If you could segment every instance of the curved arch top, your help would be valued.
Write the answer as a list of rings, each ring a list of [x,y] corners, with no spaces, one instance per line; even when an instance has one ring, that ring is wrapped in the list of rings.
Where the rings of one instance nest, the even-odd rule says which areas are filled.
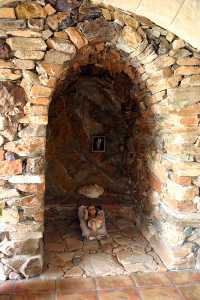
[[[117,0],[91,0],[93,3],[98,4],[102,3],[106,5],[110,5],[121,9],[125,11],[129,11],[133,13],[147,17],[158,25],[174,33],[189,43],[194,47],[200,50],[200,41],[199,37],[198,28],[200,28],[200,0],[174,0],[170,1],[156,0],[123,0],[125,1]],[[9,3],[13,2],[13,0],[0,0],[0,7]],[[24,0],[18,0],[20,2]]]
[[[92,0],[93,3],[101,3],[114,6],[126,11],[129,11],[133,13],[147,17],[158,25],[174,33],[189,43],[194,47],[200,50],[200,42],[198,30],[194,30],[200,28],[200,0],[174,0],[170,1],[156,0],[123,0],[125,1],[117,0]]]
[[[131,144],[134,148],[137,155],[131,166],[133,172],[138,212],[135,219],[138,226],[165,263],[168,269],[200,269],[200,245],[199,236],[200,202],[199,192],[200,184],[200,157],[199,153],[200,141],[199,133],[200,107],[199,101],[200,87],[200,55],[174,36],[170,43],[166,36],[159,34],[160,38],[155,39],[148,35],[151,26],[145,26],[134,18],[126,15],[125,22],[120,25],[118,16],[114,16],[112,9],[108,10],[108,15],[114,17],[95,16],[92,20],[86,14],[86,20],[70,25],[61,26],[57,17],[64,14],[51,8],[50,13],[47,17],[45,1],[43,5],[37,4],[35,18],[44,19],[45,27],[38,25],[37,31],[30,30],[29,14],[16,15],[16,20],[9,20],[9,24],[18,24],[19,29],[9,31],[1,41],[0,81],[4,81],[0,86],[0,135],[1,139],[0,154],[0,198],[2,205],[0,209],[0,220],[2,235],[1,249],[6,252],[0,262],[6,267],[3,279],[7,279],[12,269],[25,277],[35,276],[42,272],[43,254],[42,245],[44,222],[45,162],[46,128],[50,103],[54,92],[61,89],[67,75],[71,79],[83,64],[94,64],[107,70],[111,73],[125,73],[134,82],[130,90],[130,96],[136,109],[131,110],[134,116],[134,140]],[[189,1],[173,0],[165,14],[172,12],[171,25],[176,24],[175,11],[180,12]],[[142,15],[142,7],[150,1],[132,1],[133,10]],[[154,1],[159,5],[164,10],[165,4],[158,0]],[[130,10],[127,0],[123,4],[125,10]],[[35,2],[27,1],[29,9]],[[16,9],[10,6],[10,11],[16,13]],[[119,7],[116,0],[111,4]],[[8,22],[6,17],[1,24],[4,24]],[[154,11],[158,19],[158,9]],[[32,246],[27,248],[30,240]],[[22,91],[25,95],[23,102]],[[197,1],[190,0],[190,4]],[[130,110],[124,112],[129,114]]]

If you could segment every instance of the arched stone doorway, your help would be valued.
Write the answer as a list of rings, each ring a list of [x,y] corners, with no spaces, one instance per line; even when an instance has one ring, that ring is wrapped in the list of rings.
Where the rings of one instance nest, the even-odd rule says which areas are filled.
[[[137,110],[131,112],[135,121],[133,126],[134,136],[133,143],[135,156],[131,168],[133,178],[131,187],[134,192],[134,202],[135,222],[169,269],[198,268],[199,246],[198,240],[199,202],[199,157],[198,153],[199,99],[199,86],[198,67],[199,61],[198,54],[183,41],[158,28],[156,32],[152,25],[142,18],[117,12],[113,9],[90,7],[82,8],[83,19],[72,26],[66,25],[67,13],[51,11],[49,6],[44,8],[38,4],[34,7],[36,16],[43,21],[33,22],[36,30],[29,30],[33,24],[29,21],[27,30],[23,17],[29,19],[26,9],[16,15],[18,19],[11,22],[6,26],[18,26],[16,31],[9,32],[2,42],[3,59],[0,74],[3,81],[14,81],[8,85],[4,83],[1,86],[2,99],[1,108],[2,148],[1,156],[2,179],[1,238],[1,261],[5,270],[4,275],[7,279],[12,269],[26,277],[37,275],[42,272],[43,258],[43,242],[45,175],[44,159],[49,107],[53,95],[62,89],[66,79],[78,74],[83,66],[92,65],[107,70],[114,79],[117,74],[125,73],[132,81],[134,87],[130,95],[136,104]],[[40,27],[44,20],[47,28]],[[13,85],[18,92],[12,92]],[[19,90],[24,96],[18,97]]]
[[[110,47],[105,48],[101,47],[100,51],[94,47],[89,56],[89,61],[83,58],[81,51],[68,71],[68,76],[58,85],[52,98],[49,111],[49,122],[47,132],[46,168],[45,226],[45,264],[46,272],[60,274],[60,276],[101,276],[119,274],[127,274],[140,271],[158,271],[164,269],[164,265],[136,226],[136,216],[143,208],[138,204],[137,185],[142,183],[136,180],[137,164],[139,157],[136,152],[140,145],[135,143],[135,134],[138,130],[137,123],[141,116],[140,108],[135,97],[137,70],[128,65],[118,50]],[[82,205],[87,206],[91,204],[104,209],[107,230],[109,237],[104,239],[88,241],[82,239],[78,215],[78,208]],[[99,151],[93,147],[93,140],[97,137],[105,138],[105,146]],[[141,190],[143,194],[148,186],[143,183]],[[148,174],[143,174],[143,182],[148,180]],[[146,147],[143,147],[143,158],[146,154]]]

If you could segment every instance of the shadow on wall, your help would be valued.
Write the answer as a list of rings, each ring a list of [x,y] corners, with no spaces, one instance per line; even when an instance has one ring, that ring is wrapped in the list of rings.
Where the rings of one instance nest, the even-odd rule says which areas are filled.
[[[74,214],[78,213],[77,208],[80,204],[89,203],[89,199],[79,194],[79,190],[84,186],[97,184],[105,189],[103,195],[91,201],[96,204],[100,204],[109,207],[109,212],[116,213],[116,209],[127,206],[131,208],[128,213],[131,221],[136,223],[136,217],[144,213],[150,213],[151,209],[148,199],[151,193],[149,183],[149,172],[147,168],[147,157],[155,151],[154,138],[148,122],[152,116],[141,111],[138,97],[141,81],[138,70],[127,63],[125,56],[114,48],[104,48],[99,50],[94,47],[81,50],[78,56],[68,68],[67,73],[56,87],[49,110],[49,122],[47,131],[46,168],[46,193],[45,200],[46,204],[59,208],[68,205],[74,206]],[[105,152],[92,152],[92,141],[94,137],[105,137]],[[142,92],[147,93],[146,89],[142,86]],[[68,217],[73,219],[74,215]]]

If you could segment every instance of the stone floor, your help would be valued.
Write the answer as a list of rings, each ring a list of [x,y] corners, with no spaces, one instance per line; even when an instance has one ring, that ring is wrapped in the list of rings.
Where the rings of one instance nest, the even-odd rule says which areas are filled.
[[[0,283],[0,300],[200,300],[200,274],[185,272],[181,273],[169,272],[163,272],[161,273],[139,273],[128,276],[114,276],[90,278],[69,278],[53,280],[53,279],[46,280],[38,279],[34,279],[18,281],[8,281]]]
[[[125,217],[121,218],[117,217],[111,218],[107,222],[107,226],[109,237],[106,239],[98,241],[82,241],[78,221],[75,219],[70,222],[63,218],[59,218],[59,214],[55,213],[48,217],[45,233],[45,271],[42,278],[50,277],[53,279],[61,277],[92,277],[118,275],[128,275],[134,272],[143,272],[166,271],[165,267],[148,242],[138,231],[138,229]]]

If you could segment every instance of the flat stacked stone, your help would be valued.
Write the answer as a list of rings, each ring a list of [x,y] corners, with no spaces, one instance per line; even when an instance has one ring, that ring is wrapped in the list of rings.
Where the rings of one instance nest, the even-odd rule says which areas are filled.
[[[199,225],[200,215],[199,178],[200,174],[199,133],[200,54],[184,41],[169,32],[147,20],[126,14],[113,8],[87,6],[79,1],[57,1],[55,5],[32,1],[26,1],[11,7],[0,7],[0,94],[0,217],[2,234],[7,236],[0,251],[1,257],[1,279],[6,280],[12,271],[24,277],[38,275],[42,270],[42,252],[41,241],[43,234],[44,159],[46,139],[46,126],[48,122],[48,107],[58,79],[60,85],[69,72],[76,72],[84,65],[95,64],[107,69],[113,74],[124,72],[130,77],[134,85],[134,91],[131,91],[135,105],[140,112],[134,127],[136,134],[132,143],[137,151],[137,162],[129,161],[138,212],[136,222],[168,267],[174,269],[194,268],[200,257]],[[120,261],[125,261],[123,256],[117,255]]]

